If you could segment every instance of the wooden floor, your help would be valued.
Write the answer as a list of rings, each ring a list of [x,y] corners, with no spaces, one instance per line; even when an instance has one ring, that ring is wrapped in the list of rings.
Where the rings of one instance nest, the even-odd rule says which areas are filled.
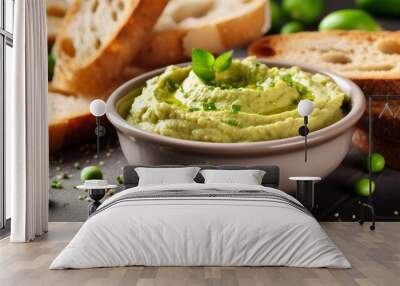
[[[354,268],[348,270],[332,269],[311,269],[280,267],[134,267],[79,270],[48,270],[48,266],[81,226],[81,223],[50,223],[49,234],[29,244],[10,244],[7,237],[0,241],[0,286],[35,285],[69,286],[106,285],[133,285],[142,286],[165,285],[169,286],[190,285],[225,285],[229,286],[294,285],[380,285],[385,286],[400,285],[400,223],[378,223],[376,231],[372,232],[368,229],[368,225],[360,226],[356,223],[322,223],[324,228],[350,261]]]

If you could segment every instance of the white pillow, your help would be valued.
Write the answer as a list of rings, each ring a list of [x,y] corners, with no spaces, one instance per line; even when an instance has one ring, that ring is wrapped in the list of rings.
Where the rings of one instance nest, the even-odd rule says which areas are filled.
[[[166,168],[154,168],[138,167],[134,169],[138,175],[139,179],[138,185],[141,186],[154,185],[177,184],[191,183],[195,183],[194,179],[198,173],[200,169],[199,167],[188,167]]]
[[[261,170],[225,170],[211,169],[207,169],[200,172],[204,178],[206,184],[213,183],[228,183],[241,184],[258,185],[262,185],[262,180],[266,172]]]

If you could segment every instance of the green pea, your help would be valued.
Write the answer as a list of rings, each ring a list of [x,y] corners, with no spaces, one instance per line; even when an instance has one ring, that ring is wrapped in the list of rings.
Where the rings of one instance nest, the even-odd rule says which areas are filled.
[[[81,168],[81,166],[79,162],[75,162],[77,163],[74,163],[74,167],[76,170],[80,170]]]
[[[398,0],[356,0],[356,3],[359,8],[366,10],[373,14],[385,16],[389,16],[398,17],[400,16],[400,1]]]
[[[299,32],[304,31],[304,27],[302,23],[293,21],[294,22],[289,22],[283,26],[281,30],[281,34],[288,34],[295,33]]]
[[[55,64],[55,56],[53,51],[48,54],[48,81],[51,81],[53,77]]]
[[[373,31],[377,31],[381,30],[381,28],[377,21],[370,15],[366,12],[361,10],[353,9],[346,9],[333,12],[329,14],[323,18],[319,25],[319,31],[332,30],[358,30]]]
[[[271,31],[276,32],[274,31],[279,31],[283,23],[283,19],[284,17],[283,12],[280,6],[275,1],[271,1],[270,4],[271,22]]]
[[[298,21],[302,23],[307,25],[315,23],[323,13],[324,7],[323,0],[283,0],[283,4],[282,2],[284,12],[293,20]]]
[[[358,179],[355,184],[355,191],[357,195],[367,197],[365,196],[369,196],[369,179],[367,178],[361,178],[363,179]],[[375,189],[375,182],[373,181],[371,181],[371,194],[374,193]]]
[[[53,180],[51,183],[51,188],[56,189],[62,189],[63,187],[62,182],[58,180]]]
[[[122,175],[118,175],[116,178],[116,180],[118,183],[118,184],[122,185],[124,183],[123,176]]]
[[[385,159],[381,154],[377,153],[372,153],[371,156],[371,172],[376,173],[382,172],[385,167]],[[365,171],[369,171],[369,156],[366,156],[363,163],[364,163],[364,168],[367,170]]]
[[[99,180],[103,179],[103,174],[99,166],[93,165],[94,166],[89,166],[82,169],[81,174],[81,181],[83,182],[87,180]]]

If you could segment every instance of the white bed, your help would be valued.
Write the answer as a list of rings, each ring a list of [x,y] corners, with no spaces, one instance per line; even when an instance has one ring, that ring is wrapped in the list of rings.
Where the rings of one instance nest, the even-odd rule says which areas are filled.
[[[350,264],[341,252],[330,239],[315,219],[291,196],[277,189],[262,186],[231,184],[203,184],[194,183],[157,186],[141,186],[128,189],[117,194],[105,201],[94,215],[87,220],[73,239],[51,264],[50,269],[108,267],[135,265],[158,266],[278,266],[350,268]]]

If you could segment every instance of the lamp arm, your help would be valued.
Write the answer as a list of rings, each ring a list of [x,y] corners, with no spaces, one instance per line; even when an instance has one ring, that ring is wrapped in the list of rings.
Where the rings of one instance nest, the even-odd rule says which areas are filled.
[[[99,157],[100,153],[100,136],[99,132],[100,126],[100,116],[96,116],[96,124],[97,132],[94,133],[96,133],[97,145],[97,154]]]
[[[307,157],[308,150],[307,133],[305,136],[305,162],[307,162],[307,161],[308,155]]]

